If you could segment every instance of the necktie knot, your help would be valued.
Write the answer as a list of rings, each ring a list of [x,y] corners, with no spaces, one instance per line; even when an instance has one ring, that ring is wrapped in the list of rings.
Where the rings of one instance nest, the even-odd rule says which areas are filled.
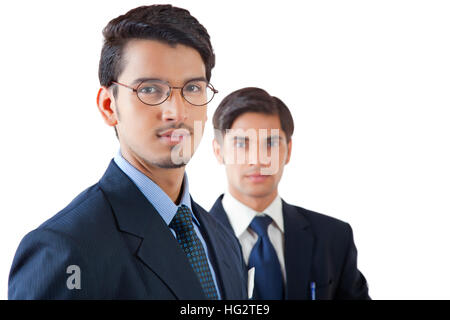
[[[258,216],[254,217],[250,225],[251,229],[255,232],[261,237],[268,236],[267,229],[268,231],[268,226],[270,225],[273,220],[269,216],[265,215],[263,216]]]

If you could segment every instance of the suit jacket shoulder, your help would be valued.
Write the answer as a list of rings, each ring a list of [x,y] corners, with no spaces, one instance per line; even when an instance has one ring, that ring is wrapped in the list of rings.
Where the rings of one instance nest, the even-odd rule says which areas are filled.
[[[285,228],[286,254],[286,267],[291,286],[291,297],[298,296],[305,296],[305,293],[292,288],[293,282],[298,283],[303,282],[306,289],[311,282],[316,282],[316,293],[318,299],[369,299],[367,281],[357,267],[357,250],[355,245],[351,226],[347,223],[332,217],[296,206],[291,205],[283,201],[283,211]],[[297,274],[299,269],[308,272],[308,277],[302,277]],[[301,259],[297,254],[301,252]]]
[[[90,296],[99,297],[98,286],[101,280],[102,272],[95,272],[92,266],[97,265],[99,269],[107,267],[106,261],[102,261],[104,256],[110,256],[116,248],[107,245],[105,239],[114,225],[109,206],[99,187],[95,184],[81,193],[66,207],[23,238],[18,248],[10,271],[8,295],[9,299],[83,299]],[[82,271],[82,289],[68,289],[67,279],[71,276],[70,266],[77,266]]]
[[[197,277],[184,252],[157,211],[125,174],[112,162],[99,182],[82,192],[69,205],[24,237],[19,246],[13,261],[9,277],[8,297],[12,299],[205,299],[204,294]],[[241,263],[234,244],[227,233],[193,201],[193,211],[199,219],[205,237],[223,299],[242,299],[246,297],[241,279],[242,275]],[[74,270],[79,270],[80,287],[73,286],[77,279]]]
[[[284,219],[290,222],[300,223],[303,226],[309,226],[313,231],[316,238],[326,239],[329,241],[338,241],[339,244],[348,243],[352,231],[351,227],[348,223],[333,217],[297,206],[291,205],[287,203],[283,199],[283,209]]]

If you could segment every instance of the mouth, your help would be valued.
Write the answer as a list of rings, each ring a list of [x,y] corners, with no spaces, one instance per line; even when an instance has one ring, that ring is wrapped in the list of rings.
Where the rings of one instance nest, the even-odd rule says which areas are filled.
[[[262,175],[258,173],[251,173],[253,174],[245,175],[245,179],[246,178],[252,182],[257,183],[264,182],[271,176],[269,175]]]
[[[190,132],[186,129],[170,129],[165,131],[164,131],[157,134],[158,139],[159,139],[164,143],[170,145],[174,145],[178,144],[188,137],[190,136]]]

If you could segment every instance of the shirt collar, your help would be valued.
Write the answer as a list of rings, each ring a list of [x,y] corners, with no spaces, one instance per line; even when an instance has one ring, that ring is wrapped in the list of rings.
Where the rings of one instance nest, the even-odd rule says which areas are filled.
[[[187,206],[191,211],[192,213],[191,200],[189,192],[189,185],[186,171],[184,174],[182,189],[182,196],[178,207],[170,198],[158,185],[127,161],[122,155],[120,150],[113,159],[118,166],[135,184],[147,199],[155,208],[167,225],[169,225],[176,213],[179,207],[183,205]],[[195,222],[199,225],[199,223],[194,214],[192,215]]]
[[[284,233],[284,228],[282,210],[282,203],[281,199],[278,194],[267,208],[260,212],[255,211],[242,203],[234,197],[227,191],[224,195],[222,199],[222,204],[226,213],[227,213],[230,223],[235,233],[236,237],[240,237],[247,229],[255,216],[265,214],[271,217],[275,223],[278,228]]]

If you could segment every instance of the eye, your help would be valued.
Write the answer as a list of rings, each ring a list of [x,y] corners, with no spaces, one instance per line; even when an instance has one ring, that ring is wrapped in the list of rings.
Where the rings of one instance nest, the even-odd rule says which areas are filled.
[[[168,86],[163,83],[162,83],[155,81],[147,81],[149,82],[144,82],[138,87],[137,92],[139,95],[148,96],[159,96],[164,94],[164,93],[169,91],[169,90]]]
[[[274,147],[279,146],[279,140],[277,139],[268,139],[267,141],[267,145],[270,147]]]
[[[204,92],[204,90],[205,84],[204,84],[200,82],[191,82],[187,84],[186,84],[183,89],[184,93],[191,94],[196,94]]]
[[[244,139],[236,139],[235,142],[235,146],[238,148],[245,148],[247,145],[247,141]]]
[[[160,93],[161,91],[159,87],[155,86],[147,85],[147,86],[140,87],[138,92],[142,94],[151,94]]]
[[[195,92],[200,90],[198,86],[192,85],[187,85],[189,86],[185,87],[187,91],[191,92]]]

